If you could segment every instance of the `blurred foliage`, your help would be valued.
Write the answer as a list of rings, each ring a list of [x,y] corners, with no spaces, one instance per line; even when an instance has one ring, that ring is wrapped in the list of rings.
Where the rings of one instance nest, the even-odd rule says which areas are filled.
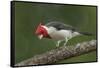
[[[41,22],[45,24],[46,23],[48,23],[48,21],[53,21],[53,20],[57,21],[61,21],[65,23],[74,26],[72,27],[77,27],[80,31],[92,33],[95,35],[91,36],[79,36],[74,38],[70,40],[69,39],[68,45],[73,45],[79,42],[86,41],[93,39],[96,39],[96,6],[89,6],[73,5],[67,5],[51,4],[35,3],[19,2],[15,2],[15,5],[12,6],[15,8],[15,63],[17,63],[24,60],[34,56],[35,55],[40,54],[55,48],[55,42],[53,40],[49,39],[45,39],[39,40],[35,34],[35,30],[38,24]],[[68,59],[63,60],[56,63],[64,63],[79,62],[83,62],[96,61],[96,51],[94,52],[89,53],[79,56]]]

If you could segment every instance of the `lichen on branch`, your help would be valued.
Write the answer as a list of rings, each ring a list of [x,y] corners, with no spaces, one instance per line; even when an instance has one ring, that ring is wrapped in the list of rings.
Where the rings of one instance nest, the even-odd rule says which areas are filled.
[[[68,46],[68,45],[66,46],[62,46],[52,50],[46,52],[42,54],[37,55],[33,57],[23,61],[17,64],[15,64],[15,66],[19,66],[34,65],[38,65],[51,64],[60,60],[67,59],[71,57],[72,57],[83,54],[89,52],[96,50],[97,45],[96,44],[96,40],[92,40],[90,41],[83,42],[81,43],[77,43],[76,45],[72,46]]]

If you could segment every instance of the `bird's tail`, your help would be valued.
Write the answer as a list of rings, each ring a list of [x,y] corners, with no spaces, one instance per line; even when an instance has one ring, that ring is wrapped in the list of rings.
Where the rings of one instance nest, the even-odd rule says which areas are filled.
[[[84,32],[79,32],[84,35],[90,36],[94,35],[92,33]]]

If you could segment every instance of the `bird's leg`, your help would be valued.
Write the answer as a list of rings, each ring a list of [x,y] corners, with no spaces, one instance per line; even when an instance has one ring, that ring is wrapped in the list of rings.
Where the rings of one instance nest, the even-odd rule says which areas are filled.
[[[69,39],[66,38],[65,41],[64,45],[65,47]]]
[[[61,42],[62,41],[57,41],[56,46],[57,47],[59,47],[59,45]]]

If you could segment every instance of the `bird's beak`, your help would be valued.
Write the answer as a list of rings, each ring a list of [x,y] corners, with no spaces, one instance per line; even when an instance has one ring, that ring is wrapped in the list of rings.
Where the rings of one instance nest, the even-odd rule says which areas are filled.
[[[38,35],[38,38],[41,39],[43,38],[43,35]]]

